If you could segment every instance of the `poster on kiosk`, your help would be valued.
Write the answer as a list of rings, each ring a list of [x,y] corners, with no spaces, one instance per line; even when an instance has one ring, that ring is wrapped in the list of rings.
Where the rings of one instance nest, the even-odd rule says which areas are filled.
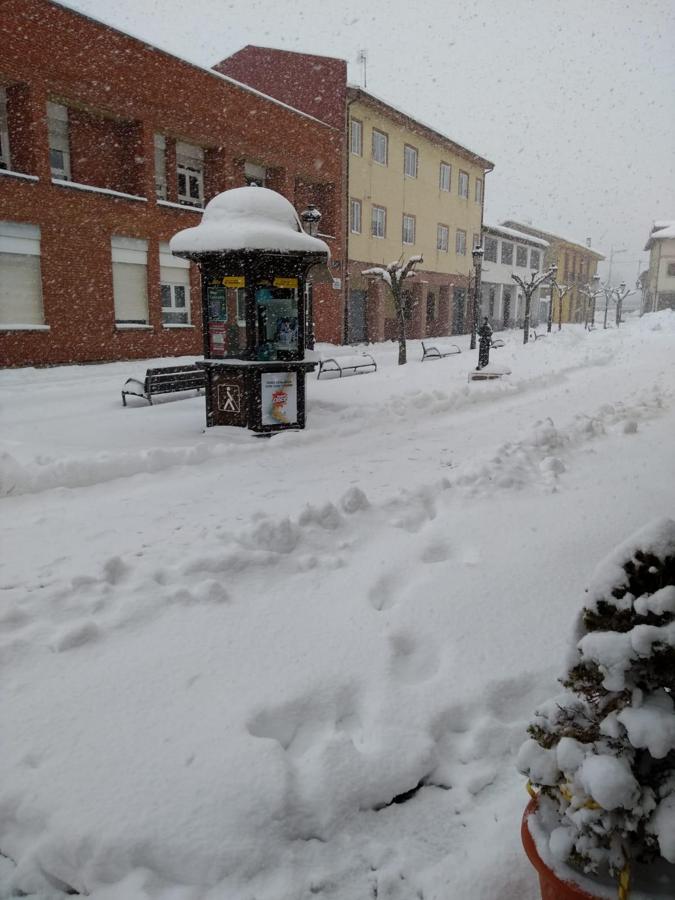
[[[287,425],[296,424],[298,420],[297,409],[297,372],[263,372],[261,376],[262,418],[262,425]]]

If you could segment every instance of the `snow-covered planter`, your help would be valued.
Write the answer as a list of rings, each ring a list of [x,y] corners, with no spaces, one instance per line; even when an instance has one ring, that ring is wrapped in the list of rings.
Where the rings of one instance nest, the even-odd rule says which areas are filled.
[[[572,880],[597,897],[617,897],[617,883],[624,883],[618,896],[625,896],[629,877],[632,882],[631,897],[675,898],[675,521],[663,519],[650,524],[616,549],[595,571],[579,621],[565,676],[561,679],[565,692],[539,707],[528,729],[530,737],[519,750],[518,766],[539,793],[529,828],[542,862],[564,881]],[[585,896],[566,893],[562,886],[559,894],[544,894],[548,897]]]

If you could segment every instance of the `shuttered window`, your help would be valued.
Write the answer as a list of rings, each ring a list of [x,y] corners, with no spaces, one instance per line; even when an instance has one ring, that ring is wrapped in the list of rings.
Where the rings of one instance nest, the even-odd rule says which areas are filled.
[[[147,264],[147,241],[113,235],[111,242],[115,319],[118,325],[144,325],[148,323]]]
[[[40,260],[40,228],[29,224],[9,222],[0,222],[0,326],[15,325],[27,326],[44,324]]]

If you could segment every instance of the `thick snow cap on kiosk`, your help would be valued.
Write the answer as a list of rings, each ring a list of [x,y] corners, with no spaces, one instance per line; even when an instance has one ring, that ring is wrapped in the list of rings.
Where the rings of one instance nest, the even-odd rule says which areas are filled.
[[[282,195],[272,190],[253,185],[228,190],[217,195],[206,205],[199,225],[178,232],[170,241],[170,250],[176,255],[187,256],[212,252],[227,252],[253,250],[284,253],[289,252],[300,252],[330,255],[328,245],[323,241],[309,235],[304,231],[297,213],[292,204]]]

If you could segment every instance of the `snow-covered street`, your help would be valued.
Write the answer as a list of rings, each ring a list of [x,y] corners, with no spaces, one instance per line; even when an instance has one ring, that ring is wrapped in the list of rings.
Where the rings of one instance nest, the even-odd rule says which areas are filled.
[[[0,620],[3,724],[0,823],[0,899],[19,889],[46,899],[69,889],[102,900],[366,900],[537,900],[537,877],[521,850],[519,828],[527,793],[513,762],[536,704],[554,693],[572,628],[594,566],[613,546],[646,522],[675,511],[675,313],[667,309],[604,332],[570,326],[525,346],[515,330],[492,358],[514,372],[500,382],[467,383],[477,357],[461,336],[462,355],[422,363],[419,342],[409,342],[409,364],[399,368],[395,343],[367,347],[378,361],[377,373],[338,380],[308,378],[308,429],[263,440],[233,429],[204,429],[204,398],[180,394],[122,408],[120,392],[126,377],[142,375],[151,361],[0,372],[0,413],[3,423],[0,462]]]

